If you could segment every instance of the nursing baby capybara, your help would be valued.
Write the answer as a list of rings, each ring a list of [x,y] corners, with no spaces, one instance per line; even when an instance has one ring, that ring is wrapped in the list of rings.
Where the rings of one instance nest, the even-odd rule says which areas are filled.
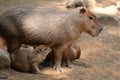
[[[28,7],[23,6],[25,7],[18,7],[10,9],[6,11],[0,15],[0,35],[5,38],[8,48],[8,52],[12,53],[15,50],[20,48],[21,44],[35,45],[46,44],[50,46],[53,50],[53,52],[55,56],[55,63],[54,68],[59,71],[61,71],[61,66],[62,54],[64,53],[68,53],[69,51],[69,49],[74,40],[76,40],[79,36],[81,32],[85,32],[90,34],[92,36],[97,36],[102,29],[102,27],[100,27],[97,19],[95,15],[90,12],[89,10],[84,7],[80,7],[73,10],[65,11],[61,11],[55,8],[49,7]],[[67,61],[69,62],[70,60],[68,59]],[[70,63],[69,66],[71,65]]]
[[[64,53],[63,52],[62,58],[62,62],[66,62],[67,59],[65,58],[70,58],[70,61],[72,61],[76,59],[79,59],[81,55],[81,51],[79,46],[75,44],[74,44],[70,47],[69,52],[68,54]],[[54,57],[55,57],[53,53],[51,51],[47,56],[43,64],[46,66],[46,65],[50,65],[51,66],[54,62]],[[65,65],[68,66],[68,64]]]
[[[22,47],[21,49],[14,51],[11,55],[10,53],[11,62],[11,66],[12,68],[22,72],[33,72],[38,74],[42,74],[41,73],[38,67],[39,63],[40,63],[46,58],[47,54],[51,52],[52,49],[45,45],[41,45],[32,50],[28,48],[24,48]]]

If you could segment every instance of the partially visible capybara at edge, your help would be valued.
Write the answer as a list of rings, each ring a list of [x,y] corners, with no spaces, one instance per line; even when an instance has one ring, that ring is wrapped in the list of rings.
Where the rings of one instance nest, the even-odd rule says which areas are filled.
[[[11,62],[11,66],[12,68],[22,72],[31,72],[39,74],[41,74],[40,69],[39,71],[38,65],[46,58],[47,54],[51,52],[52,49],[45,45],[41,45],[37,47],[34,49],[24,48],[22,47],[21,49],[14,51],[11,55],[10,53]]]
[[[0,15],[0,35],[6,40],[8,48],[8,52],[12,53],[15,50],[20,48],[21,44],[35,45],[46,44],[50,46],[53,50],[53,52],[55,56],[55,64],[54,66],[55,70],[60,71],[61,71],[61,66],[62,54],[64,53],[68,53],[70,47],[73,42],[73,41],[77,39],[81,33],[81,32],[85,32],[91,35],[92,36],[97,36],[100,32],[102,29],[102,27],[100,26],[98,21],[95,15],[90,12],[87,8],[83,7],[75,8],[77,9],[66,11],[68,10],[62,11],[61,11],[55,8],[49,7],[32,7],[26,6],[28,7],[23,6],[25,7],[18,7],[10,9],[6,11]],[[69,62],[70,60],[68,59],[67,61]],[[70,64],[69,65],[70,67]]]
[[[66,62],[67,59],[65,58],[70,58],[70,61],[72,61],[76,59],[79,59],[81,55],[81,51],[79,46],[75,44],[72,44],[72,45],[69,50],[69,53],[68,54],[64,53],[63,52],[62,58],[62,62]],[[47,56],[43,64],[43,65],[47,66],[45,65],[50,65],[51,66],[54,62],[54,55],[51,51]],[[68,66],[67,63],[66,66]]]
[[[96,4],[96,1],[94,0],[67,0],[66,7],[66,8],[71,9],[69,8],[74,8],[86,6],[88,8],[94,8]]]

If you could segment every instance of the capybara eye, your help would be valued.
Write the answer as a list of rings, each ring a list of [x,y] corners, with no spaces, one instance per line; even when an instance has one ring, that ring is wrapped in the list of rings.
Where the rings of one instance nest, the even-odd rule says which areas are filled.
[[[88,19],[93,20],[93,17],[91,16],[88,17],[90,18]]]

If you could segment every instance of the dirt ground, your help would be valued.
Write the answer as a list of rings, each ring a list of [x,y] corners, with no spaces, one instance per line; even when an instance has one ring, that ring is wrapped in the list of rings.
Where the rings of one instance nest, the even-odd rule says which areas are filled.
[[[109,20],[101,22],[104,23],[108,23],[104,25],[104,28],[100,35],[97,37],[93,38],[87,34],[84,33],[80,35],[80,37],[76,42],[80,45],[82,53],[81,58],[72,62],[77,67],[70,69],[72,68],[63,67],[64,72],[62,73],[57,72],[50,67],[44,68],[41,69],[41,70],[44,74],[45,75],[40,75],[28,73],[24,73],[18,72],[14,70],[10,69],[11,70],[0,70],[0,76],[0,80],[120,80],[120,26],[118,25],[114,25],[114,20],[112,26],[111,22],[112,24],[112,20]],[[65,9],[65,0],[0,0],[0,11],[2,11],[7,10],[5,9],[15,6],[24,5],[45,6],[53,6],[58,8]],[[119,0],[97,0],[98,4],[98,6],[102,6],[104,7],[113,4]],[[117,14],[112,16],[116,21],[116,23],[120,24],[120,14]],[[6,76],[9,78],[5,79],[1,79],[1,77],[3,77]],[[110,23],[108,22],[111,21]]]

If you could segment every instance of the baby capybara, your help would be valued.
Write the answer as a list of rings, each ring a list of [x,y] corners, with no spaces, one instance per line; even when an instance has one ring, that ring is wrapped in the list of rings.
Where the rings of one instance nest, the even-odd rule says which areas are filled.
[[[6,40],[8,49],[8,52],[11,53],[20,48],[21,44],[35,45],[39,45],[43,44],[48,45],[53,49],[53,53],[55,56],[55,63],[54,68],[59,71],[61,71],[61,65],[62,57],[63,53],[69,53],[69,49],[74,40],[76,40],[82,32],[85,32],[91,35],[92,36],[97,36],[100,32],[102,29],[101,25],[100,27],[98,21],[95,15],[90,12],[87,8],[83,7],[79,7],[75,9],[71,10],[67,11],[69,10],[62,11],[55,8],[49,7],[33,7],[25,6],[23,7],[16,7],[8,10],[4,12],[0,15],[0,36],[1,36]],[[70,61],[68,57],[68,63],[68,65]]]
[[[36,49],[31,50],[28,48],[24,48],[22,47],[21,49],[14,51],[11,55],[10,53],[11,61],[11,66],[12,68],[22,72],[31,72],[41,74],[41,73],[38,67],[39,63],[41,63],[46,57],[49,52],[51,52],[51,48],[47,47],[49,46],[43,45],[41,45],[35,48]]]
[[[70,49],[70,53],[69,51],[70,55],[70,60],[72,61],[76,59],[79,59],[81,55],[81,51],[79,46],[77,45],[72,45]]]
[[[66,62],[67,59],[65,58],[70,58],[70,61],[72,61],[76,59],[79,59],[81,55],[81,51],[79,46],[75,44],[72,44],[72,45],[69,50],[69,53],[68,54],[64,53],[63,52],[62,58],[62,62]],[[46,66],[46,65],[50,65],[51,66],[54,62],[54,57],[55,57],[53,53],[51,51],[47,56],[43,64]],[[68,66],[67,62],[66,65],[67,66]]]

